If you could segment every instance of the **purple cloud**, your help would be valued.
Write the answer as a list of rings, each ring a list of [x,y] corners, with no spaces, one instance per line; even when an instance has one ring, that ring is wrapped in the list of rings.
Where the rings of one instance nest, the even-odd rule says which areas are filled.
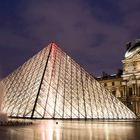
[[[98,75],[103,71],[110,73],[116,72],[118,68],[121,68],[121,60],[123,59],[125,51],[125,43],[139,37],[139,26],[140,20],[138,19],[140,11],[138,8],[139,1],[137,0],[132,1],[128,0],[118,0],[117,2],[113,2],[109,0],[106,6],[98,2],[98,5],[90,5],[91,1],[77,0],[58,0],[60,1],[52,0],[41,0],[39,1],[36,0],[32,1],[24,2],[19,5],[18,11],[18,15],[25,26],[20,30],[25,31],[25,34],[21,34],[22,31],[13,32],[13,30],[7,30],[3,37],[1,32],[0,35],[3,39],[0,45],[8,45],[7,42],[11,42],[11,45],[15,44],[18,49],[22,48],[28,50],[38,50],[42,48],[50,42],[54,41],[65,51],[73,58],[91,73]],[[110,5],[114,8],[109,7]]]

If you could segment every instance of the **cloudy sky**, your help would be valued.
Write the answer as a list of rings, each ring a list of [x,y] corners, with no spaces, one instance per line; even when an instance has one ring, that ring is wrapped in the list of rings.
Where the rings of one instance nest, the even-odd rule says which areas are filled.
[[[125,50],[125,46],[126,42],[135,40],[135,39],[140,37],[140,0],[72,0],[4,0],[0,2],[0,71],[0,76],[3,77],[11,72],[23,63],[40,50],[46,46],[52,41],[53,41],[78,63],[82,66],[89,72],[96,76],[101,75],[102,71],[104,71],[110,74],[115,73],[117,69],[122,68],[121,61],[124,57]]]

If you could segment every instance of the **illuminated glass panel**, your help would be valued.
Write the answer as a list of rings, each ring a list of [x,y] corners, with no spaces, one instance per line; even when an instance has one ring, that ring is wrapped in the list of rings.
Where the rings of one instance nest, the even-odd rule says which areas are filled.
[[[64,52],[53,43],[52,43],[47,47],[45,48],[30,59],[3,80],[2,82],[4,82],[6,91],[5,91],[3,107],[4,111],[8,113],[9,116],[28,118],[48,118],[71,119],[127,119],[136,118],[135,114],[130,110],[106,89],[100,84],[88,73],[78,64],[72,59]]]

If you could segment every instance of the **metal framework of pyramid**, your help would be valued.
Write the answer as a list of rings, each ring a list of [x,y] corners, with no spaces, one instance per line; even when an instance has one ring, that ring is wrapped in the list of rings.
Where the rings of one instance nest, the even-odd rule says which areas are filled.
[[[12,73],[2,80],[5,86],[5,90],[3,108],[4,112],[7,112],[8,116],[16,117],[29,118],[36,118],[67,119],[129,119],[136,118],[135,114],[130,110],[121,102],[99,83],[88,73],[84,69],[53,43],[51,43],[45,48],[30,59]]]

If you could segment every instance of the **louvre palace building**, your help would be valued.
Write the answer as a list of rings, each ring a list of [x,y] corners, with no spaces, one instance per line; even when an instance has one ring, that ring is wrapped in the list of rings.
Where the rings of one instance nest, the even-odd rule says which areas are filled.
[[[100,77],[95,78],[105,87],[115,96],[122,102],[131,110],[138,116],[140,116],[140,39],[138,39],[133,42],[130,42],[126,44],[126,51],[123,61],[122,59],[123,68],[116,73],[118,74],[108,75],[107,73],[103,72],[102,76]]]
[[[3,97],[3,101],[2,106],[3,112],[6,112],[9,117],[23,118],[36,119],[78,119],[136,119],[139,112],[140,90],[139,82],[140,74],[140,59],[139,52],[140,50],[139,41],[134,44],[128,44],[127,52],[123,61],[124,66],[123,75],[120,74],[112,76],[107,76],[100,78],[95,78],[90,74],[62,50],[54,43],[52,42],[42,50],[36,54],[14,71],[6,77],[0,81],[5,87],[5,91]]]

